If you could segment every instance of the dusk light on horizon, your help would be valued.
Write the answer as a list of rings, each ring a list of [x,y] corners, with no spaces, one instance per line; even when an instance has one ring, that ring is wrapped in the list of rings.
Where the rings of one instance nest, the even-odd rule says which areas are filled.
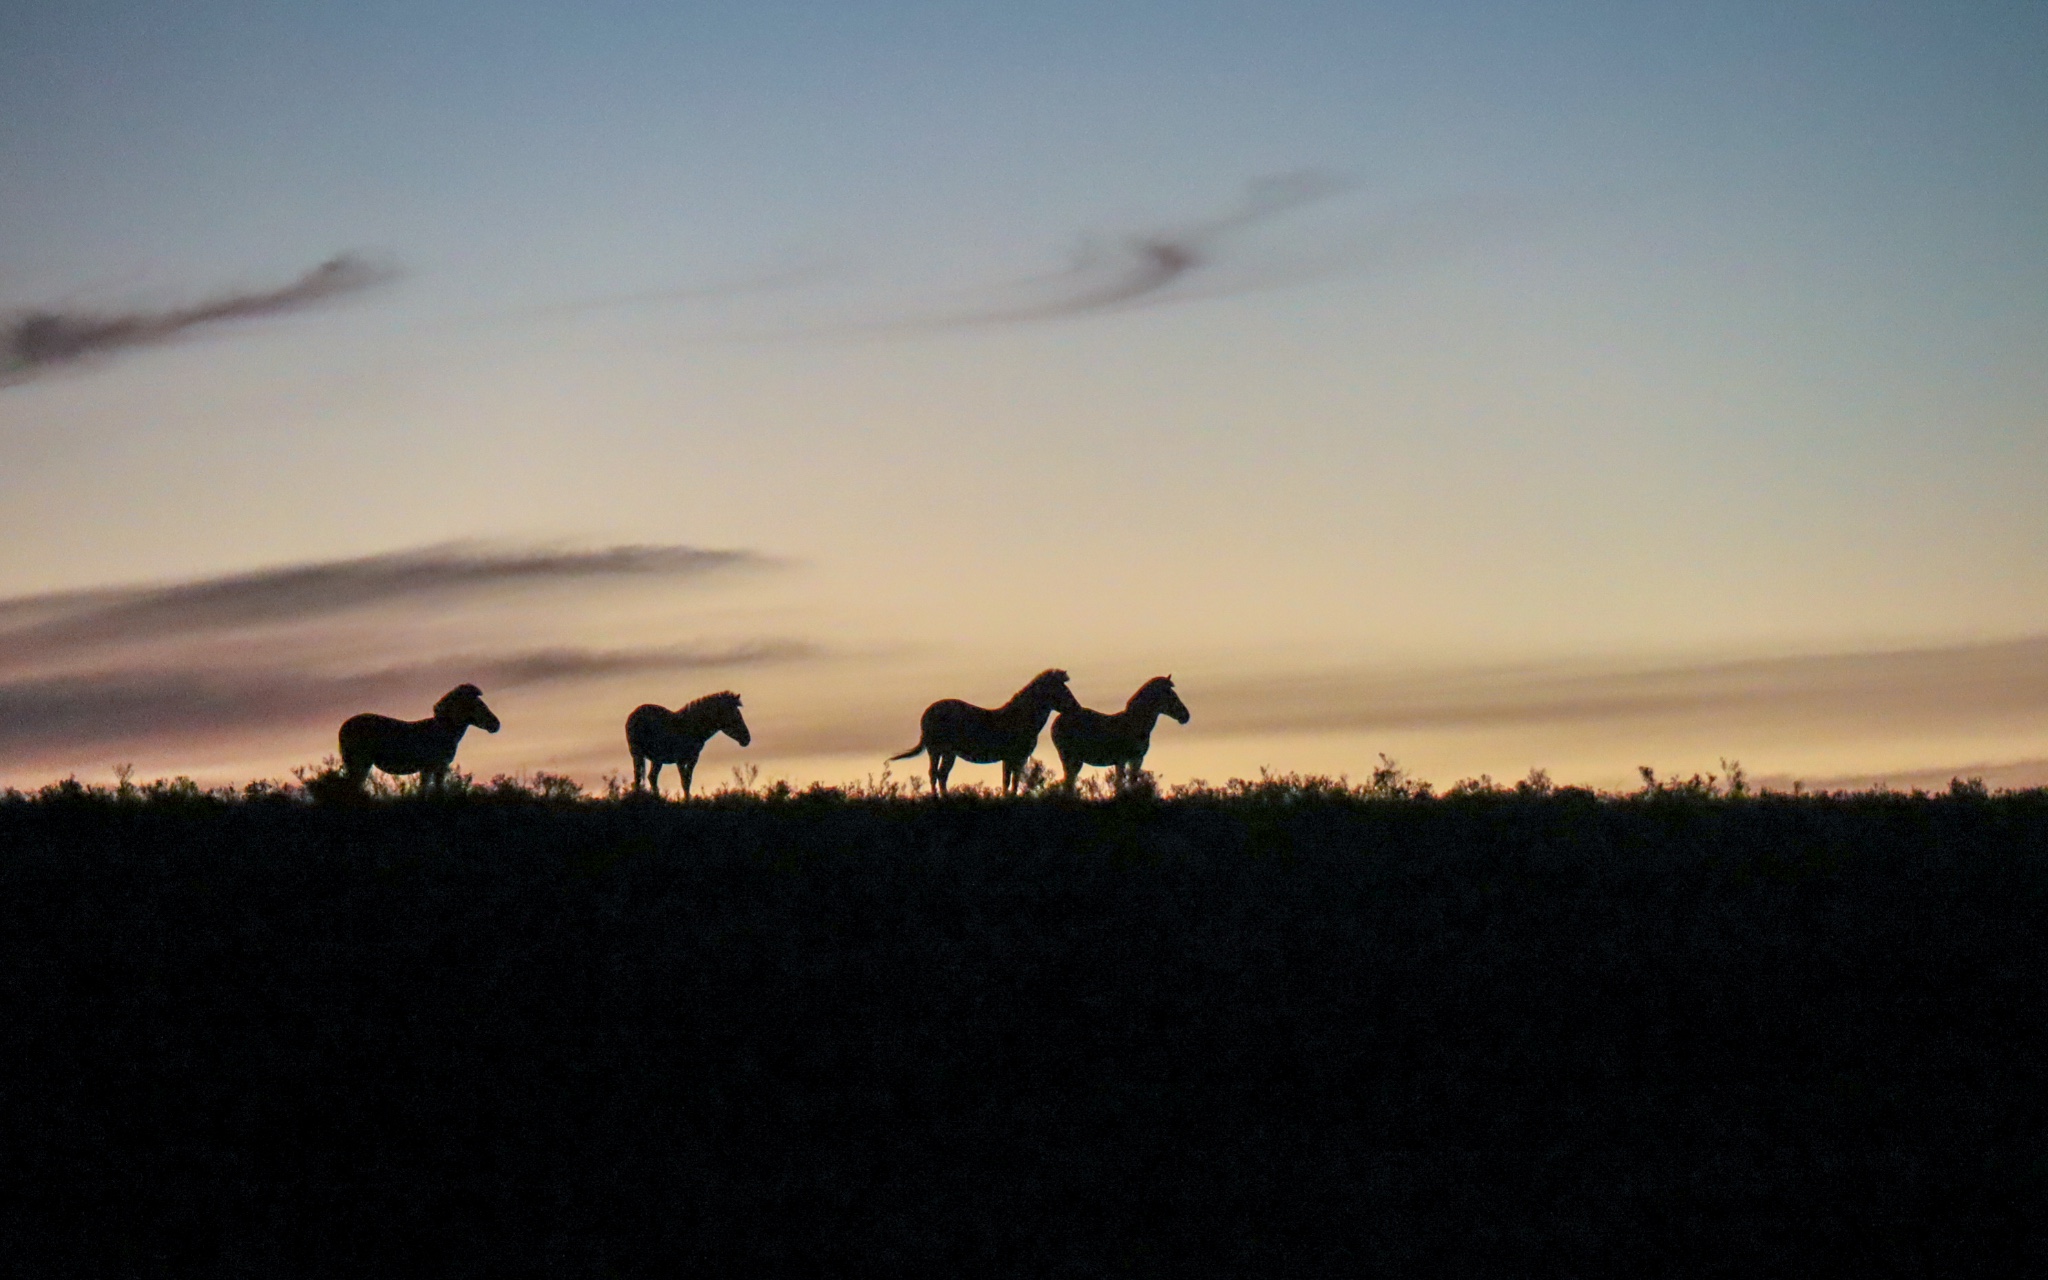
[[[1083,705],[1113,711],[1151,677],[1171,674],[1190,719],[1158,726],[1146,764],[1166,783],[1285,772],[1366,777],[1385,755],[1440,786],[1481,774],[1607,787],[1740,765],[1765,785],[2048,786],[2048,9],[2032,4],[1048,3],[267,5],[203,0],[182,6],[20,4],[0,17],[0,787],[183,774],[211,783],[282,777],[335,754],[337,726],[359,710],[420,718],[452,685],[474,683],[504,727],[464,741],[463,771],[632,777],[622,725],[633,707],[738,690],[753,740],[707,747],[698,792],[744,765],[799,785],[874,777],[943,696],[992,705],[1055,666]],[[963,765],[954,781],[996,786],[993,766]]]

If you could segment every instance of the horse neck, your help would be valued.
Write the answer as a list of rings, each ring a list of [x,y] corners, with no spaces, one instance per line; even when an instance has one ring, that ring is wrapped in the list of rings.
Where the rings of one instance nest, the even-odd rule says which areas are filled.
[[[1128,706],[1119,716],[1129,727],[1138,732],[1150,734],[1163,710],[1155,701]]]
[[[1018,725],[1042,729],[1054,709],[1054,699],[1050,694],[1034,689],[1027,688],[1014,697],[1000,709],[1000,713],[1006,720]]]
[[[452,744],[459,744],[470,724],[467,720],[442,716],[438,714],[430,718],[429,723],[439,735],[445,738]]]
[[[1148,734],[1160,716],[1166,714],[1166,708],[1173,699],[1171,688],[1148,685],[1132,697],[1122,715],[1130,724]],[[1158,688],[1159,692],[1148,694],[1147,690]]]
[[[713,705],[688,705],[675,714],[676,723],[685,735],[696,740],[701,744],[717,733],[722,728],[718,708]]]

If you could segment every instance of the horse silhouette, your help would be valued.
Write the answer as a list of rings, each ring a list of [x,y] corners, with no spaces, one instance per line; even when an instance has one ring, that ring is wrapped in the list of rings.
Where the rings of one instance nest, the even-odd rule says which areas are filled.
[[[1122,713],[1108,714],[1082,707],[1065,710],[1052,724],[1051,737],[1065,769],[1065,786],[1071,790],[1080,771],[1086,765],[1110,766],[1120,784],[1133,779],[1142,767],[1157,718],[1164,713],[1183,725],[1190,721],[1190,713],[1177,694],[1170,675],[1150,679],[1132,695]]]
[[[736,692],[724,691],[702,696],[672,712],[656,704],[644,704],[632,711],[625,722],[626,739],[634,762],[634,790],[641,789],[643,771],[650,788],[659,796],[659,775],[664,764],[675,764],[681,777],[685,800],[690,796],[693,773],[706,741],[721,730],[743,747],[749,745],[752,736],[741,714],[741,698]]]
[[[976,763],[1001,763],[1004,794],[1022,786],[1025,765],[1035,749],[1039,735],[1051,711],[1077,711],[1080,706],[1068,687],[1069,676],[1064,670],[1049,669],[1036,676],[1001,707],[991,710],[951,698],[930,704],[921,718],[921,738],[916,746],[888,759],[900,761],[924,752],[928,755],[932,785],[936,794],[946,794],[948,777],[957,758]]]
[[[436,702],[432,718],[410,722],[374,713],[362,713],[346,720],[339,730],[339,746],[347,781],[358,790],[364,786],[372,766],[392,775],[421,774],[421,788],[442,787],[466,729],[473,725],[494,734],[502,727],[498,718],[484,703],[477,685],[462,683]]]

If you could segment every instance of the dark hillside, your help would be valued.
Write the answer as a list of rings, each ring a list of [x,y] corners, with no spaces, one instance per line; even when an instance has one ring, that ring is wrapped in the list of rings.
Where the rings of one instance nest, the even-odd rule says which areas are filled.
[[[1370,800],[1274,785],[1227,796],[1109,802],[796,798],[672,804],[464,799],[324,807],[289,799],[124,801],[73,793],[0,803],[0,979],[4,992],[0,1250],[41,1274],[374,1275],[896,1274],[926,1266],[966,1275],[1768,1274],[2048,1274],[2048,796],[1619,798],[1573,793]]]

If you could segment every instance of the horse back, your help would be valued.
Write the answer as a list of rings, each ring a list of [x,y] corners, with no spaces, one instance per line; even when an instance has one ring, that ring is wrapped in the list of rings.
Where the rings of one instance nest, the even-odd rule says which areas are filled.
[[[1036,741],[1037,733],[1034,725],[1026,736],[1000,713],[956,699],[947,699],[930,704],[920,721],[926,750],[933,754],[951,754],[975,763],[992,763],[1014,757],[1020,747]]]
[[[671,737],[672,712],[657,704],[642,704],[629,714],[624,726],[630,751],[637,756],[655,758]]]
[[[943,699],[929,705],[921,717],[920,726],[928,743],[936,736],[948,739],[956,737],[964,731],[971,732],[975,726],[986,723],[992,713],[986,709],[957,699]]]
[[[376,713],[360,713],[344,721],[339,732],[339,746],[345,761],[351,757],[365,755],[374,751],[379,744],[392,738],[394,734],[403,732],[408,722]]]

